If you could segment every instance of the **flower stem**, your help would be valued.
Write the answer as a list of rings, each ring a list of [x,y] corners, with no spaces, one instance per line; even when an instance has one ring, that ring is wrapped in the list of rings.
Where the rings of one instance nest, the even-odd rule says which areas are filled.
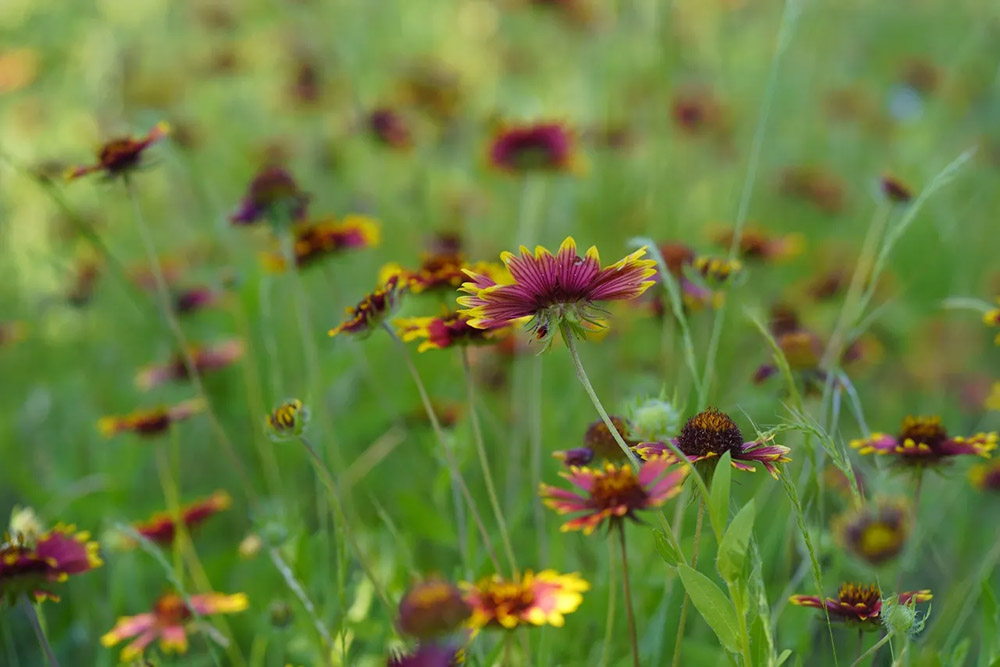
[[[892,633],[887,633],[875,644],[861,655],[852,663],[851,667],[856,667],[862,663],[868,656],[872,655],[880,649],[885,644],[890,640]]]
[[[269,547],[268,552],[272,562],[278,570],[286,584],[306,610],[322,643],[322,653],[324,657],[324,662],[328,667],[332,664],[330,658],[332,647],[332,639],[328,631],[319,618],[315,607],[300,583],[276,547]]]
[[[59,663],[48,640],[40,622],[34,605],[27,596],[22,596],[21,601],[21,605],[25,612],[33,629],[37,639],[42,649],[46,656],[47,661],[50,667],[59,667]]]
[[[606,619],[605,633],[602,650],[601,667],[607,667],[610,653],[614,626],[616,599],[614,552],[614,545],[609,541],[608,543],[609,547],[608,562],[609,567],[608,584],[608,595]]]
[[[677,667],[680,663],[681,648],[686,621],[687,610],[690,602],[689,596],[686,591],[683,601],[678,625],[672,662],[673,667]],[[697,564],[699,555],[700,540],[702,531],[705,508],[705,500],[699,500],[691,563],[691,567],[695,568]]]
[[[462,346],[461,355],[466,384],[470,418],[475,443],[484,478],[485,487],[497,522],[508,563],[514,577],[518,578],[518,569],[505,519],[498,498],[488,457],[486,451],[481,427],[476,407],[474,380],[471,370],[467,346]]]
[[[619,541],[622,563],[623,586],[624,596],[624,604],[626,609],[627,615],[634,667],[640,667],[638,643],[636,629],[630,586],[626,544],[624,529],[624,522],[619,519],[618,524]]]

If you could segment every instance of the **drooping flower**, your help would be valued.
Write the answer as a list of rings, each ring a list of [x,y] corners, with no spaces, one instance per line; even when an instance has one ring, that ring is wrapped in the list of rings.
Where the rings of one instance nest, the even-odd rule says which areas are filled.
[[[394,110],[386,107],[382,107],[372,111],[368,117],[368,127],[374,137],[384,145],[397,150],[405,150],[411,148],[413,144],[412,134],[402,115]]]
[[[292,249],[297,267],[305,267],[323,258],[347,250],[374,247],[380,243],[380,227],[378,222],[372,218],[360,215],[349,215],[340,221],[330,218],[297,225],[293,231],[294,236]],[[286,269],[286,259],[280,251],[266,253],[263,258],[265,267],[273,271],[282,271]]]
[[[975,465],[969,470],[969,479],[973,486],[981,491],[985,491],[1000,492],[1000,460],[995,460],[988,463]]]
[[[188,648],[188,633],[198,628],[191,622],[195,615],[202,616],[237,613],[246,610],[249,605],[247,596],[241,593],[229,595],[217,593],[191,595],[188,603],[177,593],[166,593],[158,599],[152,611],[133,616],[119,618],[112,630],[101,637],[101,644],[108,648],[128,639],[136,638],[122,649],[120,658],[123,663],[138,659],[153,641],[158,640],[160,649],[165,653],[185,653]]]
[[[847,582],[842,585],[836,598],[821,599],[817,596],[805,595],[794,595],[789,598],[790,602],[795,605],[827,610],[831,619],[848,623],[862,629],[877,630],[881,629],[882,595],[877,584],[865,585]],[[930,590],[900,593],[898,597],[898,604],[919,603],[929,601],[933,597]]]
[[[484,329],[470,326],[468,317],[458,312],[454,312],[434,317],[414,317],[397,319],[394,323],[400,337],[405,342],[421,340],[418,351],[422,352],[432,349],[445,349],[458,345],[476,345],[492,343],[510,333],[510,328]]]
[[[709,461],[729,451],[732,467],[753,473],[756,469],[753,462],[760,462],[773,477],[777,478],[779,471],[777,464],[791,461],[787,456],[791,449],[780,445],[770,445],[761,440],[745,442],[741,431],[728,415],[714,408],[709,408],[688,420],[682,428],[680,435],[671,441],[692,462]],[[645,459],[663,456],[673,457],[671,448],[663,442],[642,443],[636,448]]]
[[[493,627],[512,629],[522,624],[562,626],[564,622],[564,615],[574,612],[582,602],[583,593],[589,589],[590,585],[577,574],[560,574],[553,570],[545,570],[536,574],[529,570],[523,573],[519,579],[505,580],[496,575],[482,579],[474,584],[465,582],[461,586],[465,592],[465,600],[472,606],[472,614],[468,622],[469,626],[474,629]]]
[[[472,610],[468,602],[463,598],[462,591],[449,581],[438,577],[433,577],[416,584],[409,589],[400,602],[398,624],[400,630],[406,634],[419,639],[431,639],[455,632],[469,617]]]
[[[334,337],[341,333],[346,333],[361,338],[365,338],[381,324],[396,306],[405,288],[401,283],[399,276],[392,276],[384,285],[377,287],[375,291],[365,296],[355,307],[346,309],[349,318],[328,332],[329,336]]]
[[[76,531],[74,526],[61,524],[36,536],[21,534],[10,537],[0,545],[0,600],[6,599],[9,604],[14,604],[19,596],[29,595],[37,599],[60,599],[51,590],[52,584],[65,581],[70,575],[82,574],[103,564],[98,554],[99,544],[90,540],[89,533]]]
[[[561,474],[584,493],[580,494],[544,484],[539,488],[545,504],[560,514],[579,514],[561,526],[562,531],[582,530],[584,534],[590,534],[606,520],[610,526],[627,518],[638,522],[636,512],[659,506],[680,492],[688,471],[687,466],[678,466],[667,472],[675,462],[673,458],[662,456],[645,461],[637,474],[630,463],[619,465],[609,463],[602,469],[574,467],[570,472]]]
[[[310,414],[309,410],[301,400],[292,398],[285,401],[266,416],[265,421],[266,430],[271,438],[277,441],[290,439],[301,435],[309,422]]]
[[[244,346],[241,340],[232,339],[208,346],[189,346],[188,354],[198,375],[207,372],[224,368],[241,359],[244,353]],[[176,355],[166,364],[156,364],[144,367],[136,374],[135,383],[140,389],[148,390],[171,381],[188,379],[188,370],[183,356]]]
[[[390,657],[387,663],[387,667],[457,667],[464,664],[460,647],[448,644],[443,645],[435,644],[421,644],[416,651],[405,655]]]
[[[143,436],[149,436],[158,435],[164,432],[175,422],[184,420],[203,411],[206,407],[202,399],[191,399],[172,406],[136,411],[127,415],[119,416],[104,416],[98,422],[98,428],[105,437],[111,437],[124,431],[131,431]]]
[[[66,175],[68,180],[72,180],[94,172],[104,172],[107,178],[112,178],[125,175],[141,165],[144,152],[154,143],[167,136],[170,130],[169,125],[164,122],[160,122],[144,137],[137,139],[130,137],[126,137],[115,139],[105,144],[99,151],[97,156],[98,160],[96,164],[76,167],[69,170]]]
[[[510,281],[499,284],[489,277],[466,270],[472,280],[463,284],[460,290],[468,294],[457,299],[464,308],[461,312],[469,316],[471,326],[487,329],[509,325],[524,317],[532,317],[529,327],[536,338],[548,342],[564,323],[578,336],[586,335],[586,324],[600,329],[605,326],[595,311],[594,302],[632,299],[642,294],[654,283],[650,279],[656,272],[654,260],[642,259],[646,251],[645,247],[602,269],[597,249],[593,245],[582,259],[578,254],[575,241],[569,236],[561,245],[556,256],[541,246],[536,247],[534,254],[522,245],[519,257],[506,251],[500,256],[510,274]]]
[[[873,432],[869,437],[851,441],[851,447],[859,450],[861,455],[874,454],[893,457],[895,463],[907,466],[919,467],[932,466],[948,462],[953,457],[961,455],[976,455],[989,458],[991,451],[997,448],[999,435],[995,432],[979,433],[968,437],[956,436],[950,437],[938,416],[907,416],[903,420],[899,434],[895,437],[879,432]]]
[[[909,534],[911,522],[909,506],[901,500],[879,499],[874,505],[870,504],[849,511],[834,519],[833,525],[835,534],[840,542],[854,554],[872,564],[877,565],[889,560],[900,553]]]
[[[215,514],[230,508],[232,500],[228,493],[220,490],[205,498],[200,499],[181,508],[179,521],[183,523],[188,530],[202,523]],[[172,542],[176,534],[177,523],[172,514],[165,512],[158,512],[148,519],[132,526],[135,531],[147,539],[159,544],[168,544]]]
[[[304,217],[309,199],[309,195],[301,191],[295,180],[285,169],[275,166],[270,166],[263,169],[255,175],[250,184],[248,190],[237,211],[230,216],[230,221],[237,225],[247,225],[262,220],[287,224],[300,220]]]
[[[589,424],[583,438],[583,443],[581,447],[568,450],[552,452],[554,457],[563,461],[566,466],[581,466],[589,464],[594,460],[615,462],[625,460],[625,455],[607,426],[601,418]],[[631,448],[639,443],[629,439],[630,425],[624,418],[617,416],[610,416],[610,420],[618,432]]]
[[[563,124],[552,122],[521,125],[516,125],[502,128],[493,137],[489,150],[489,161],[496,169],[511,173],[522,173],[536,171],[568,171],[573,169],[576,159],[574,151],[574,139],[570,130]]]

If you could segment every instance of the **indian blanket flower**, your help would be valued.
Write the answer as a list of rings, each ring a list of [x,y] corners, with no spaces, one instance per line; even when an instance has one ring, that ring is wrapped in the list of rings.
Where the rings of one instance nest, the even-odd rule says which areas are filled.
[[[198,628],[191,620],[196,616],[237,613],[246,610],[249,605],[247,596],[241,593],[229,595],[216,593],[190,595],[189,602],[176,593],[167,593],[159,598],[150,612],[119,618],[114,627],[100,639],[104,647],[111,647],[125,640],[134,639],[121,650],[120,659],[123,663],[138,659],[153,641],[158,640],[160,649],[165,653],[185,653],[188,648],[188,633]]]
[[[125,175],[141,165],[144,153],[150,146],[168,135],[170,130],[169,125],[164,122],[160,122],[152,128],[146,136],[140,138],[126,137],[115,139],[105,144],[98,153],[96,164],[75,167],[69,170],[66,176],[69,181],[96,172],[104,172],[108,178],[112,178]]]
[[[545,122],[532,124],[511,126],[500,129],[493,138],[489,150],[489,161],[496,169],[511,173],[522,173],[536,171],[571,171],[576,161],[573,134],[565,125],[554,122]]]
[[[0,600],[6,599],[9,604],[14,604],[19,596],[29,595],[37,599],[60,599],[51,590],[51,584],[62,582],[72,575],[82,574],[103,564],[98,554],[99,543],[90,540],[90,533],[77,531],[74,526],[60,524],[49,530],[35,536],[22,534],[11,536],[0,545]]]
[[[582,602],[583,593],[589,589],[590,585],[577,574],[560,574],[553,570],[544,570],[536,574],[529,570],[515,580],[505,580],[496,575],[482,579],[475,583],[465,583],[461,585],[465,593],[465,601],[473,608],[468,624],[474,630],[490,627],[510,629],[527,624],[538,626],[547,625],[561,628],[564,624],[564,615],[574,612]]]
[[[131,431],[143,436],[151,436],[158,435],[166,431],[173,423],[184,420],[205,410],[205,403],[200,399],[189,399],[173,406],[155,408],[147,410],[139,410],[123,416],[104,416],[98,422],[98,429],[106,437],[111,437],[125,431]]]
[[[851,441],[851,447],[859,450],[861,455],[876,454],[892,457],[899,465],[918,467],[933,466],[950,461],[952,457],[963,455],[976,455],[989,458],[992,450],[997,448],[998,436],[996,432],[985,432],[966,437],[949,436],[939,416],[906,416],[903,421],[898,436],[893,436],[879,432],[873,432],[868,437]]]
[[[581,447],[568,450],[552,452],[554,457],[561,460],[566,466],[581,466],[589,464],[596,459],[602,461],[620,461],[625,459],[625,455],[607,426],[601,418],[589,424],[583,438],[583,443]],[[631,426],[624,418],[617,416],[610,416],[610,420],[618,432],[629,446],[634,447],[638,442],[630,440],[628,435],[631,430]]]
[[[882,594],[877,584],[865,585],[847,582],[841,585],[836,598],[821,599],[817,596],[805,595],[793,595],[788,599],[792,604],[826,610],[832,620],[843,621],[861,629],[874,630],[881,630]],[[933,597],[930,590],[899,593],[898,604],[920,603],[929,601]]]
[[[132,528],[139,534],[149,540],[159,544],[170,544],[175,537],[178,522],[183,523],[186,528],[190,529],[202,523],[215,514],[228,509],[233,501],[227,492],[219,490],[205,498],[200,499],[181,508],[179,514],[179,520],[175,520],[172,514],[165,512],[158,512],[145,521],[133,524]]]
[[[234,339],[207,346],[189,346],[188,354],[198,374],[227,367],[242,358],[244,351],[244,344],[239,340]],[[136,375],[135,382],[138,387],[148,390],[171,381],[188,379],[188,370],[183,356],[177,355],[165,364],[156,364],[144,367]]]
[[[973,486],[981,491],[987,491],[1000,492],[1000,459],[989,463],[976,465],[971,468],[969,472],[969,479]]]
[[[721,304],[722,294],[714,291],[705,285],[695,281],[684,272],[689,267],[694,268],[697,257],[694,249],[685,243],[674,241],[659,243],[658,248],[668,271],[678,284],[684,308],[689,311],[697,311],[707,307],[714,308]],[[657,290],[652,305],[654,314],[659,317],[666,313],[669,307],[664,301],[661,289]],[[662,279],[658,273],[654,278],[657,283]]]
[[[690,418],[684,425],[678,437],[670,440],[693,463],[708,461],[729,452],[732,466],[740,470],[751,472],[756,470],[754,463],[759,462],[776,479],[779,473],[778,463],[789,462],[788,454],[791,450],[784,446],[766,444],[766,440],[745,441],[739,428],[728,415],[714,408],[710,408]],[[664,442],[642,443],[636,448],[645,459],[663,456],[673,457],[672,449]]]
[[[483,329],[470,326],[468,317],[460,313],[454,312],[434,317],[414,317],[397,319],[394,324],[401,339],[405,342],[421,340],[418,351],[422,352],[433,349],[445,349],[459,345],[476,345],[492,343],[510,333],[510,327],[503,327],[496,329]]]
[[[293,231],[292,253],[297,267],[304,267],[324,258],[348,250],[376,247],[379,243],[381,233],[379,223],[375,219],[361,215],[348,215],[339,221],[333,218],[326,218],[316,221],[297,225]],[[273,271],[284,271],[286,267],[286,260],[281,251],[268,252],[263,258],[265,267]]]
[[[680,466],[666,472],[676,462],[673,458],[662,456],[645,461],[638,473],[627,463],[620,465],[609,463],[602,469],[575,467],[569,472],[560,474],[581,490],[582,494],[543,484],[539,488],[545,504],[560,514],[579,514],[562,525],[561,531],[582,530],[584,534],[590,534],[606,520],[610,526],[627,518],[638,522],[636,512],[661,505],[681,491],[682,485],[689,468]]]
[[[423,259],[420,266],[415,270],[408,270],[395,263],[386,264],[380,271],[380,280],[384,282],[394,275],[399,275],[401,280],[412,293],[437,292],[451,292],[468,280],[466,270],[485,276],[496,281],[501,280],[505,272],[504,267],[496,263],[484,262],[467,263],[462,253],[455,251],[428,253]]]
[[[429,639],[449,634],[458,630],[471,614],[471,607],[463,597],[462,591],[452,583],[439,577],[433,577],[413,585],[402,598],[399,605],[398,627],[403,633],[419,639]]]
[[[874,565],[878,565],[891,559],[900,553],[909,534],[911,522],[909,506],[901,500],[878,499],[875,503],[856,508],[835,518],[833,524],[834,532],[840,543],[857,556]]]
[[[605,327],[595,311],[594,302],[634,299],[655,283],[650,279],[656,272],[654,260],[642,259],[647,249],[643,248],[602,269],[597,247],[590,247],[583,258],[578,255],[575,241],[569,236],[561,245],[556,255],[539,245],[533,254],[523,245],[518,256],[506,251],[501,256],[511,278],[500,285],[490,277],[466,270],[472,281],[463,284],[460,290],[468,294],[457,299],[474,328],[492,329],[511,324],[522,318],[531,317],[529,328],[537,339],[549,342],[561,325],[566,324],[578,336],[586,335],[586,324],[599,329]]]
[[[343,333],[365,338],[381,324],[397,305],[405,289],[401,282],[399,276],[393,275],[385,283],[363,298],[356,306],[344,309],[349,316],[346,320],[329,331],[328,335],[333,337]]]
[[[309,196],[301,190],[291,174],[281,167],[270,166],[263,169],[255,175],[250,184],[247,192],[238,209],[229,218],[234,225],[247,225],[263,220],[286,223],[300,220],[305,214]]]
[[[406,150],[412,147],[413,143],[412,134],[402,114],[387,107],[382,107],[371,112],[367,118],[368,129],[379,142],[388,147],[399,150]]]
[[[269,436],[276,441],[291,439],[302,434],[309,421],[310,415],[309,409],[305,406],[301,400],[293,398],[285,401],[265,417],[265,425]]]

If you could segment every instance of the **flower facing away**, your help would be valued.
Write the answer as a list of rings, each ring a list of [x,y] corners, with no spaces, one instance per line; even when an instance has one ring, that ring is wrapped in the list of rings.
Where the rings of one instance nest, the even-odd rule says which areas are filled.
[[[274,166],[265,168],[256,174],[250,184],[248,190],[237,211],[230,216],[230,221],[236,225],[247,225],[262,220],[285,223],[300,220],[305,214],[309,198],[308,194],[302,192],[293,177],[284,169]]]
[[[952,457],[962,455],[977,455],[988,458],[992,450],[997,449],[998,437],[996,432],[980,433],[967,437],[955,436],[949,437],[938,416],[907,416],[903,421],[898,435],[894,437],[884,433],[876,432],[865,438],[854,440],[849,444],[863,455],[876,453],[880,455],[891,456],[897,464],[917,467],[932,466],[949,461]]]
[[[760,462],[773,477],[777,478],[779,471],[777,464],[791,461],[787,456],[791,449],[780,445],[768,445],[762,440],[745,442],[740,430],[730,417],[714,408],[709,408],[688,420],[682,428],[680,435],[671,442],[692,462],[701,462],[730,453],[732,467],[749,472],[755,472],[754,462]],[[645,459],[661,456],[673,457],[671,448],[663,442],[642,443],[636,448]]]
[[[197,346],[189,346],[188,353],[198,374],[223,368],[241,359],[244,352],[244,346],[242,341],[234,339],[203,347]],[[179,355],[164,364],[152,365],[145,367],[138,372],[135,379],[136,385],[146,391],[170,381],[188,379],[188,370],[183,357]]]
[[[821,609],[826,608],[832,620],[840,620],[864,629],[877,630],[881,628],[882,594],[877,584],[864,585],[852,583],[843,583],[836,598],[827,598],[823,600],[816,596],[804,595],[792,595],[789,600],[792,604]],[[933,598],[929,589],[902,593],[898,595],[898,604],[904,604],[926,602]]]
[[[418,583],[411,587],[400,601],[398,624],[400,630],[406,634],[419,639],[429,639],[449,634],[459,629],[471,614],[471,607],[457,587],[449,581],[435,577]]]
[[[626,300],[636,298],[654,284],[649,278],[656,274],[655,261],[642,258],[647,250],[643,248],[602,269],[597,249],[593,245],[582,259],[578,254],[575,241],[569,236],[561,245],[556,256],[539,245],[533,254],[523,245],[518,256],[506,251],[500,256],[510,274],[510,281],[499,284],[487,276],[466,270],[472,281],[462,284],[461,291],[468,293],[457,300],[465,308],[460,311],[470,317],[469,324],[474,327],[489,329],[511,324],[522,318],[531,317],[529,327],[536,338],[548,342],[562,324],[567,324],[576,336],[586,335],[586,324],[600,329],[605,326],[595,311],[594,303],[599,301]]]
[[[98,554],[99,543],[90,540],[89,533],[76,531],[74,527],[61,524],[36,536],[21,534],[10,537],[0,545],[0,600],[6,599],[12,605],[20,595],[31,595],[40,600],[48,598],[58,600],[57,596],[49,590],[52,583],[65,581],[70,575],[82,574],[103,564]]]
[[[573,613],[582,602],[582,593],[589,589],[590,585],[577,574],[560,574],[553,570],[546,570],[536,574],[529,570],[516,580],[504,580],[497,576],[482,579],[474,584],[462,583],[466,601],[472,608],[472,614],[467,624],[475,630],[487,627],[500,627],[511,630],[521,624],[563,626],[565,614]]]
[[[175,422],[184,420],[203,411],[205,407],[204,402],[200,399],[191,399],[172,406],[136,411],[127,415],[119,416],[104,416],[98,422],[98,429],[106,437],[111,437],[125,431],[131,431],[143,436],[149,436],[158,435],[166,431]]]
[[[509,326],[495,329],[483,329],[470,326],[468,317],[460,313],[454,312],[435,317],[423,317],[401,318],[394,322],[400,337],[405,342],[421,339],[418,351],[422,352],[432,349],[446,349],[456,345],[489,344],[507,335],[510,331]]]
[[[159,598],[150,612],[119,618],[113,629],[101,637],[101,645],[111,647],[125,640],[136,638],[122,650],[120,657],[122,662],[129,662],[140,657],[149,644],[158,639],[161,650],[165,653],[186,653],[188,646],[187,632],[194,629],[191,620],[196,616],[202,616],[242,612],[248,608],[248,600],[245,594],[240,593],[231,595],[212,593],[192,595],[187,603],[181,596],[174,593],[167,593]]]
[[[601,418],[589,424],[583,438],[583,443],[581,447],[568,450],[552,452],[554,457],[561,460],[566,466],[584,466],[596,459],[600,461],[620,461],[625,460],[625,455],[607,426]],[[634,447],[638,443],[629,439],[631,426],[624,418],[617,416],[611,416],[610,420],[618,432],[630,447]]]
[[[179,520],[189,529],[203,522],[218,512],[228,509],[232,505],[232,500],[228,493],[220,490],[207,497],[196,501],[181,508]],[[176,534],[177,523],[172,515],[166,512],[158,512],[147,520],[132,525],[135,531],[147,539],[160,544],[168,544],[172,542]]]
[[[392,276],[384,285],[377,287],[375,291],[365,296],[355,307],[346,309],[349,318],[328,332],[329,336],[334,337],[341,333],[345,333],[365,338],[380,325],[396,306],[405,288],[401,284],[399,276]]]
[[[463,664],[461,648],[450,645],[427,644],[419,646],[415,652],[406,655],[391,657],[387,663],[388,667],[456,667]]]
[[[278,441],[294,438],[302,434],[310,418],[310,412],[300,399],[288,399],[266,416],[265,421],[266,430],[272,439]]]
[[[164,122],[160,122],[144,137],[137,139],[130,137],[126,137],[113,140],[104,145],[98,153],[97,163],[85,166],[80,166],[70,169],[67,173],[67,179],[72,180],[96,172],[104,172],[108,178],[125,175],[141,165],[144,152],[154,143],[167,136],[170,130],[169,125]]]
[[[667,472],[675,459],[663,456],[645,461],[637,474],[629,463],[618,466],[610,462],[602,469],[579,467],[572,468],[570,472],[561,474],[584,493],[581,494],[543,484],[539,489],[546,505],[560,514],[575,513],[579,515],[562,525],[561,531],[581,530],[586,534],[591,534],[604,520],[609,520],[609,526],[626,518],[637,521],[636,512],[661,505],[680,492],[689,468],[679,466]]]
[[[970,481],[974,487],[982,491],[1000,492],[1000,459],[989,463],[976,465],[971,468],[969,472],[969,477]]]
[[[557,123],[537,123],[537,124],[514,126],[501,129],[493,138],[489,150],[489,160],[493,167],[509,173],[522,173],[534,171],[568,171],[572,169],[576,160],[574,152],[574,139],[570,130],[564,125]]]
[[[361,215],[349,215],[340,221],[330,218],[299,225],[293,231],[294,236],[292,249],[297,267],[305,267],[323,258],[348,250],[375,247],[380,243],[380,228],[377,220]],[[284,271],[287,263],[281,251],[268,253],[263,257],[265,267],[274,271]]]
[[[904,502],[883,499],[876,502],[874,506],[869,505],[853,510],[834,519],[834,532],[839,541],[854,554],[872,564],[877,565],[889,560],[900,553],[909,534],[911,519],[909,508]]]

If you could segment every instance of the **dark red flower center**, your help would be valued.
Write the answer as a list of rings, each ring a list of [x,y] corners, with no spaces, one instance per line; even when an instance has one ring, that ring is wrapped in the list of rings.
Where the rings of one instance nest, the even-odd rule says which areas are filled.
[[[935,451],[939,449],[940,445],[948,439],[946,430],[941,423],[940,416],[907,416],[903,421],[897,441],[904,444],[908,440],[912,440],[916,445],[925,444]]]
[[[123,138],[113,140],[104,145],[99,154],[99,161],[102,167],[111,172],[117,172],[136,165],[146,144],[130,138]]]
[[[155,604],[154,612],[160,624],[166,626],[170,626],[177,625],[191,617],[191,612],[183,599],[177,594],[170,593],[161,597]]]
[[[741,451],[744,441],[741,431],[728,415],[714,408],[710,408],[688,420],[682,428],[681,432],[676,441],[677,446],[685,455],[699,457],[705,456],[710,454],[721,455],[728,451],[735,452]]]
[[[604,509],[625,506],[631,510],[645,507],[648,499],[648,495],[630,466],[624,466],[619,468],[610,467],[594,480],[590,493],[592,504],[599,509]]]
[[[624,458],[624,454],[614,437],[603,420],[600,419],[590,424],[584,436],[583,441],[584,446],[590,448],[597,457],[618,460]],[[628,432],[628,426],[623,418],[611,415],[610,420],[620,435],[625,439]],[[626,444],[630,444],[626,439]]]
[[[842,603],[854,606],[863,605],[870,610],[874,609],[881,599],[881,594],[877,584],[872,584],[865,586],[860,584],[850,583],[844,583],[841,587],[838,593],[838,601]]]

